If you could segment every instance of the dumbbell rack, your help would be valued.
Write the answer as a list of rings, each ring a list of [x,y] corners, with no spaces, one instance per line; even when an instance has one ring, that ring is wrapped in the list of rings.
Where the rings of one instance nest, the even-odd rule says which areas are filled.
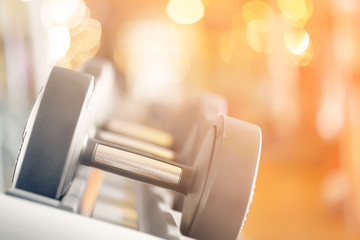
[[[168,203],[172,197],[171,193],[158,188],[138,183],[110,173],[106,173],[104,182],[100,189],[91,218],[79,214],[79,207],[86,184],[86,180],[90,169],[86,167],[80,167],[71,187],[63,199],[59,201],[16,189],[11,189],[5,194],[0,194],[0,223],[0,239],[55,239],[59,238],[66,239],[112,239],[116,238],[127,239],[192,239],[181,234],[179,228],[181,213],[171,208]]]
[[[221,145],[217,140],[224,136],[224,117],[221,118],[222,100],[211,96],[211,101],[206,100],[201,106],[201,123],[197,125],[197,133],[203,141],[204,131],[211,127],[210,133],[205,138],[202,150],[192,171],[197,174],[188,192],[179,191],[175,188],[162,189],[102,171],[105,180],[97,181],[101,186],[90,199],[95,202],[86,214],[82,209],[85,205],[87,191],[94,176],[91,168],[77,164],[79,157],[74,157],[72,162],[67,162],[60,168],[55,165],[45,167],[50,163],[65,162],[68,156],[80,156],[76,154],[69,153],[72,148],[62,149],[63,143],[72,143],[76,132],[71,132],[77,122],[73,121],[64,128],[58,128],[62,124],[53,124],[64,116],[68,116],[69,112],[54,113],[59,109],[66,109],[75,102],[69,100],[59,108],[57,104],[44,105],[41,101],[42,124],[37,124],[37,131],[25,128],[22,147],[18,157],[17,172],[15,170],[13,188],[0,195],[0,222],[7,222],[0,227],[0,239],[51,239],[55,238],[66,239],[111,239],[115,238],[128,239],[192,239],[181,234],[180,229],[190,236],[198,236],[203,239],[217,239],[225,234],[227,239],[235,239],[245,218],[252,196],[261,144],[261,133],[258,127],[236,123],[228,117],[228,124],[236,128],[226,131],[229,140],[234,136],[240,141],[243,148],[239,148],[238,141],[227,140],[227,144]],[[111,90],[111,85],[108,80],[113,78],[105,76],[106,65],[93,73],[97,82],[93,96],[92,109],[101,110],[98,114],[88,115],[91,126],[105,126],[105,132],[110,127],[108,118],[97,118],[97,116],[107,116],[103,107],[113,101],[103,101]],[[76,96],[80,93],[68,95],[66,90],[63,95],[56,93],[64,86],[72,86],[73,82],[64,85],[62,80],[73,79],[76,74],[67,70],[67,74],[50,81],[60,83],[43,94],[51,102],[62,102],[62,96]],[[203,185],[207,179],[199,172],[209,165],[203,165],[203,160],[213,160],[211,147],[225,154],[222,158],[233,160],[217,163],[216,171],[209,168],[211,179]],[[175,202],[180,199],[170,189],[191,195],[185,202],[183,214],[177,210]],[[44,150],[51,155],[36,155],[45,152],[36,147],[31,151],[26,151],[30,139],[42,139],[43,133],[54,132],[44,140],[30,142]],[[191,224],[196,223],[198,235],[183,230],[184,220]],[[240,155],[241,161],[251,159],[250,168],[240,168],[237,161]],[[83,157],[96,157],[97,151],[93,152],[86,149]],[[61,171],[67,172],[65,186],[58,176]],[[189,130],[193,149],[199,150],[199,142],[193,139]],[[79,77],[77,81],[79,87],[87,82]],[[38,104],[34,115],[29,117],[31,123],[37,115]],[[231,146],[230,155],[224,150],[223,146]],[[109,170],[95,165],[88,165],[86,160],[83,165]],[[24,151],[26,153],[27,165],[23,165]],[[239,184],[246,186],[243,191],[238,189]],[[189,213],[202,217],[187,217]],[[199,191],[198,186],[204,186],[204,191]],[[81,137],[75,146],[81,146]],[[47,148],[43,147],[49,142],[53,144]],[[83,106],[87,107],[90,101],[85,101]],[[213,121],[216,117],[218,119],[214,128]],[[234,187],[230,187],[229,182],[235,182]],[[249,147],[249,139],[251,139],[253,147]],[[186,151],[188,159],[192,151]],[[29,131],[32,135],[38,137],[30,138]],[[77,111],[75,103],[72,110]],[[56,196],[51,195],[57,189]],[[65,70],[56,69],[57,73]],[[219,201],[218,192],[222,193]],[[83,101],[72,99],[77,103]],[[69,163],[72,167],[66,170]],[[198,214],[198,206],[202,214]],[[89,135],[94,134],[89,129]],[[241,174],[235,169],[241,169]],[[207,195],[202,199],[202,193]],[[250,126],[251,132],[246,131]],[[19,179],[19,172],[23,173]],[[84,88],[85,93],[90,91]],[[236,135],[231,131],[236,130]],[[49,141],[54,139],[58,142]],[[183,149],[188,150],[184,145]],[[191,207],[195,204],[196,208]]]
[[[169,202],[173,196],[171,192],[137,182],[109,173],[105,173],[105,178],[94,206],[93,211],[90,217],[80,215],[80,207],[91,169],[84,166],[80,166],[70,188],[61,201],[13,188],[4,193],[0,193],[0,239],[119,239],[192,239],[181,234],[179,229],[181,213],[172,209]],[[109,62],[98,59],[94,59],[84,66],[83,71],[94,75],[99,82],[104,82],[104,91],[110,91],[114,72],[113,67]],[[13,169],[6,169],[7,173]]]

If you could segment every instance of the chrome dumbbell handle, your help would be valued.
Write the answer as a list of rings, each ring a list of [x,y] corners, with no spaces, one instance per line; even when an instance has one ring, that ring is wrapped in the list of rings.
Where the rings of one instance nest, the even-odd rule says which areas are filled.
[[[179,167],[175,166],[143,156],[124,151],[125,150],[115,149],[101,144],[97,144],[93,160],[94,162],[102,164],[116,168],[121,169],[125,171],[130,172],[136,175],[146,176],[148,178],[167,183],[175,185],[178,185],[180,182],[183,170]]]
[[[88,139],[81,158],[81,164],[98,168],[108,171],[130,178],[174,190],[185,194],[187,193],[191,182],[193,171],[187,166],[165,159],[131,148],[123,146],[92,139]]]

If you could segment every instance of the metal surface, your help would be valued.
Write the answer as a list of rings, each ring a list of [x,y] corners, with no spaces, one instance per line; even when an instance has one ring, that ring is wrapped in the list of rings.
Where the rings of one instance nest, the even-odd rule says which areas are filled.
[[[69,240],[88,239],[92,239],[97,240],[99,239],[148,240],[162,239],[157,237],[147,234],[125,227],[108,223],[55,208],[0,193],[0,223],[0,239],[65,239]]]
[[[215,126],[216,132],[215,142],[213,146],[209,145],[212,141],[204,142],[195,163],[195,169],[204,169],[200,167],[209,162],[208,170],[205,174],[205,169],[200,174],[206,177],[204,185],[200,190],[201,184],[195,183],[202,180],[195,180],[194,185],[199,185],[193,191],[194,196],[186,197],[184,206],[181,229],[182,233],[198,239],[238,239],[241,229],[244,224],[252,198],[254,190],[260,155],[261,143],[261,131],[258,126],[225,116],[220,116]],[[213,153],[210,156],[205,148],[212,148]],[[208,140],[214,134],[210,132],[207,136]]]
[[[172,146],[174,142],[173,136],[166,132],[158,129],[143,125],[135,123],[135,122],[124,121],[115,118],[111,118],[106,124],[105,127],[107,130],[139,139],[168,148]]]
[[[63,68],[55,66],[44,89],[33,109],[24,132],[22,145],[19,154],[13,180],[13,187],[59,200],[68,188],[76,169],[84,137],[87,131],[85,126],[87,115],[87,108],[90,101],[93,89],[93,81],[92,76]]]
[[[182,217],[181,232],[189,236],[201,239],[236,239],[245,220],[252,196],[259,160],[261,144],[261,131],[257,126],[221,115],[210,128],[198,152],[194,166],[190,167],[135,149],[86,137],[91,119],[94,105],[90,103],[93,87],[93,82],[91,76],[56,67],[50,77],[38,106],[35,107],[24,134],[24,143],[20,152],[18,165],[14,176],[14,187],[52,198],[60,199],[68,188],[78,164],[95,167],[127,177],[160,186],[186,194]]]
[[[97,138],[102,140],[104,141],[111,142],[117,144],[131,147],[137,149],[141,151],[147,152],[157,156],[171,160],[174,160],[175,156],[175,154],[173,150],[148,142],[142,140],[129,137],[124,135],[118,134],[108,131],[106,131],[102,130],[97,133]]]
[[[95,151],[94,160],[96,162],[106,165],[124,170],[135,175],[140,175],[152,179],[175,185],[178,185],[180,182],[182,173],[182,169],[178,167],[146,157],[132,153],[98,144]]]

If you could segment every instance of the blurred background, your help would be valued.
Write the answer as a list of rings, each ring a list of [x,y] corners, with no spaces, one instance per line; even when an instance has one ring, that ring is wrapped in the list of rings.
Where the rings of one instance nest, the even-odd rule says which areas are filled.
[[[78,70],[89,58],[100,57],[113,61],[131,96],[146,101],[179,104],[185,97],[188,89],[214,92],[225,96],[229,105],[229,115],[261,126],[263,133],[263,149],[254,200],[243,233],[246,239],[360,239],[360,3],[355,0],[314,1],[310,0],[255,0],[249,1],[221,0],[123,0],[96,1],[92,0],[39,0],[35,1],[1,0],[0,5],[0,148],[0,185],[3,191],[10,186],[13,167],[20,143],[22,130],[37,94],[54,64]]]

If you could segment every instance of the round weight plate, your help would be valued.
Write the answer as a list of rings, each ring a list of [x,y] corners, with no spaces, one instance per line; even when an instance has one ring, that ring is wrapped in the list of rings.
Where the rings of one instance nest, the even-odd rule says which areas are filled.
[[[260,155],[261,143],[261,131],[259,127],[239,120],[224,116],[220,116],[216,123],[207,135],[197,157],[194,168],[196,172],[193,182],[193,189],[185,199],[181,227],[181,231],[187,235],[199,239],[237,239],[245,220],[251,202],[254,189]]]
[[[93,109],[91,119],[91,126],[93,127],[102,126],[109,118],[113,113],[117,103],[119,93],[117,91],[118,89],[116,83],[116,73],[115,68],[111,62],[107,60],[96,58],[92,59],[87,61],[82,67],[80,71],[87,74],[94,76],[94,86],[93,101],[92,99],[93,105],[90,109]]]
[[[93,87],[93,76],[59,67],[54,67],[45,88],[41,92],[33,108],[23,134],[23,141],[19,153],[13,177],[13,187],[52,198],[59,199],[68,188],[74,174],[87,129],[85,125],[87,116],[87,109],[92,95]]]

